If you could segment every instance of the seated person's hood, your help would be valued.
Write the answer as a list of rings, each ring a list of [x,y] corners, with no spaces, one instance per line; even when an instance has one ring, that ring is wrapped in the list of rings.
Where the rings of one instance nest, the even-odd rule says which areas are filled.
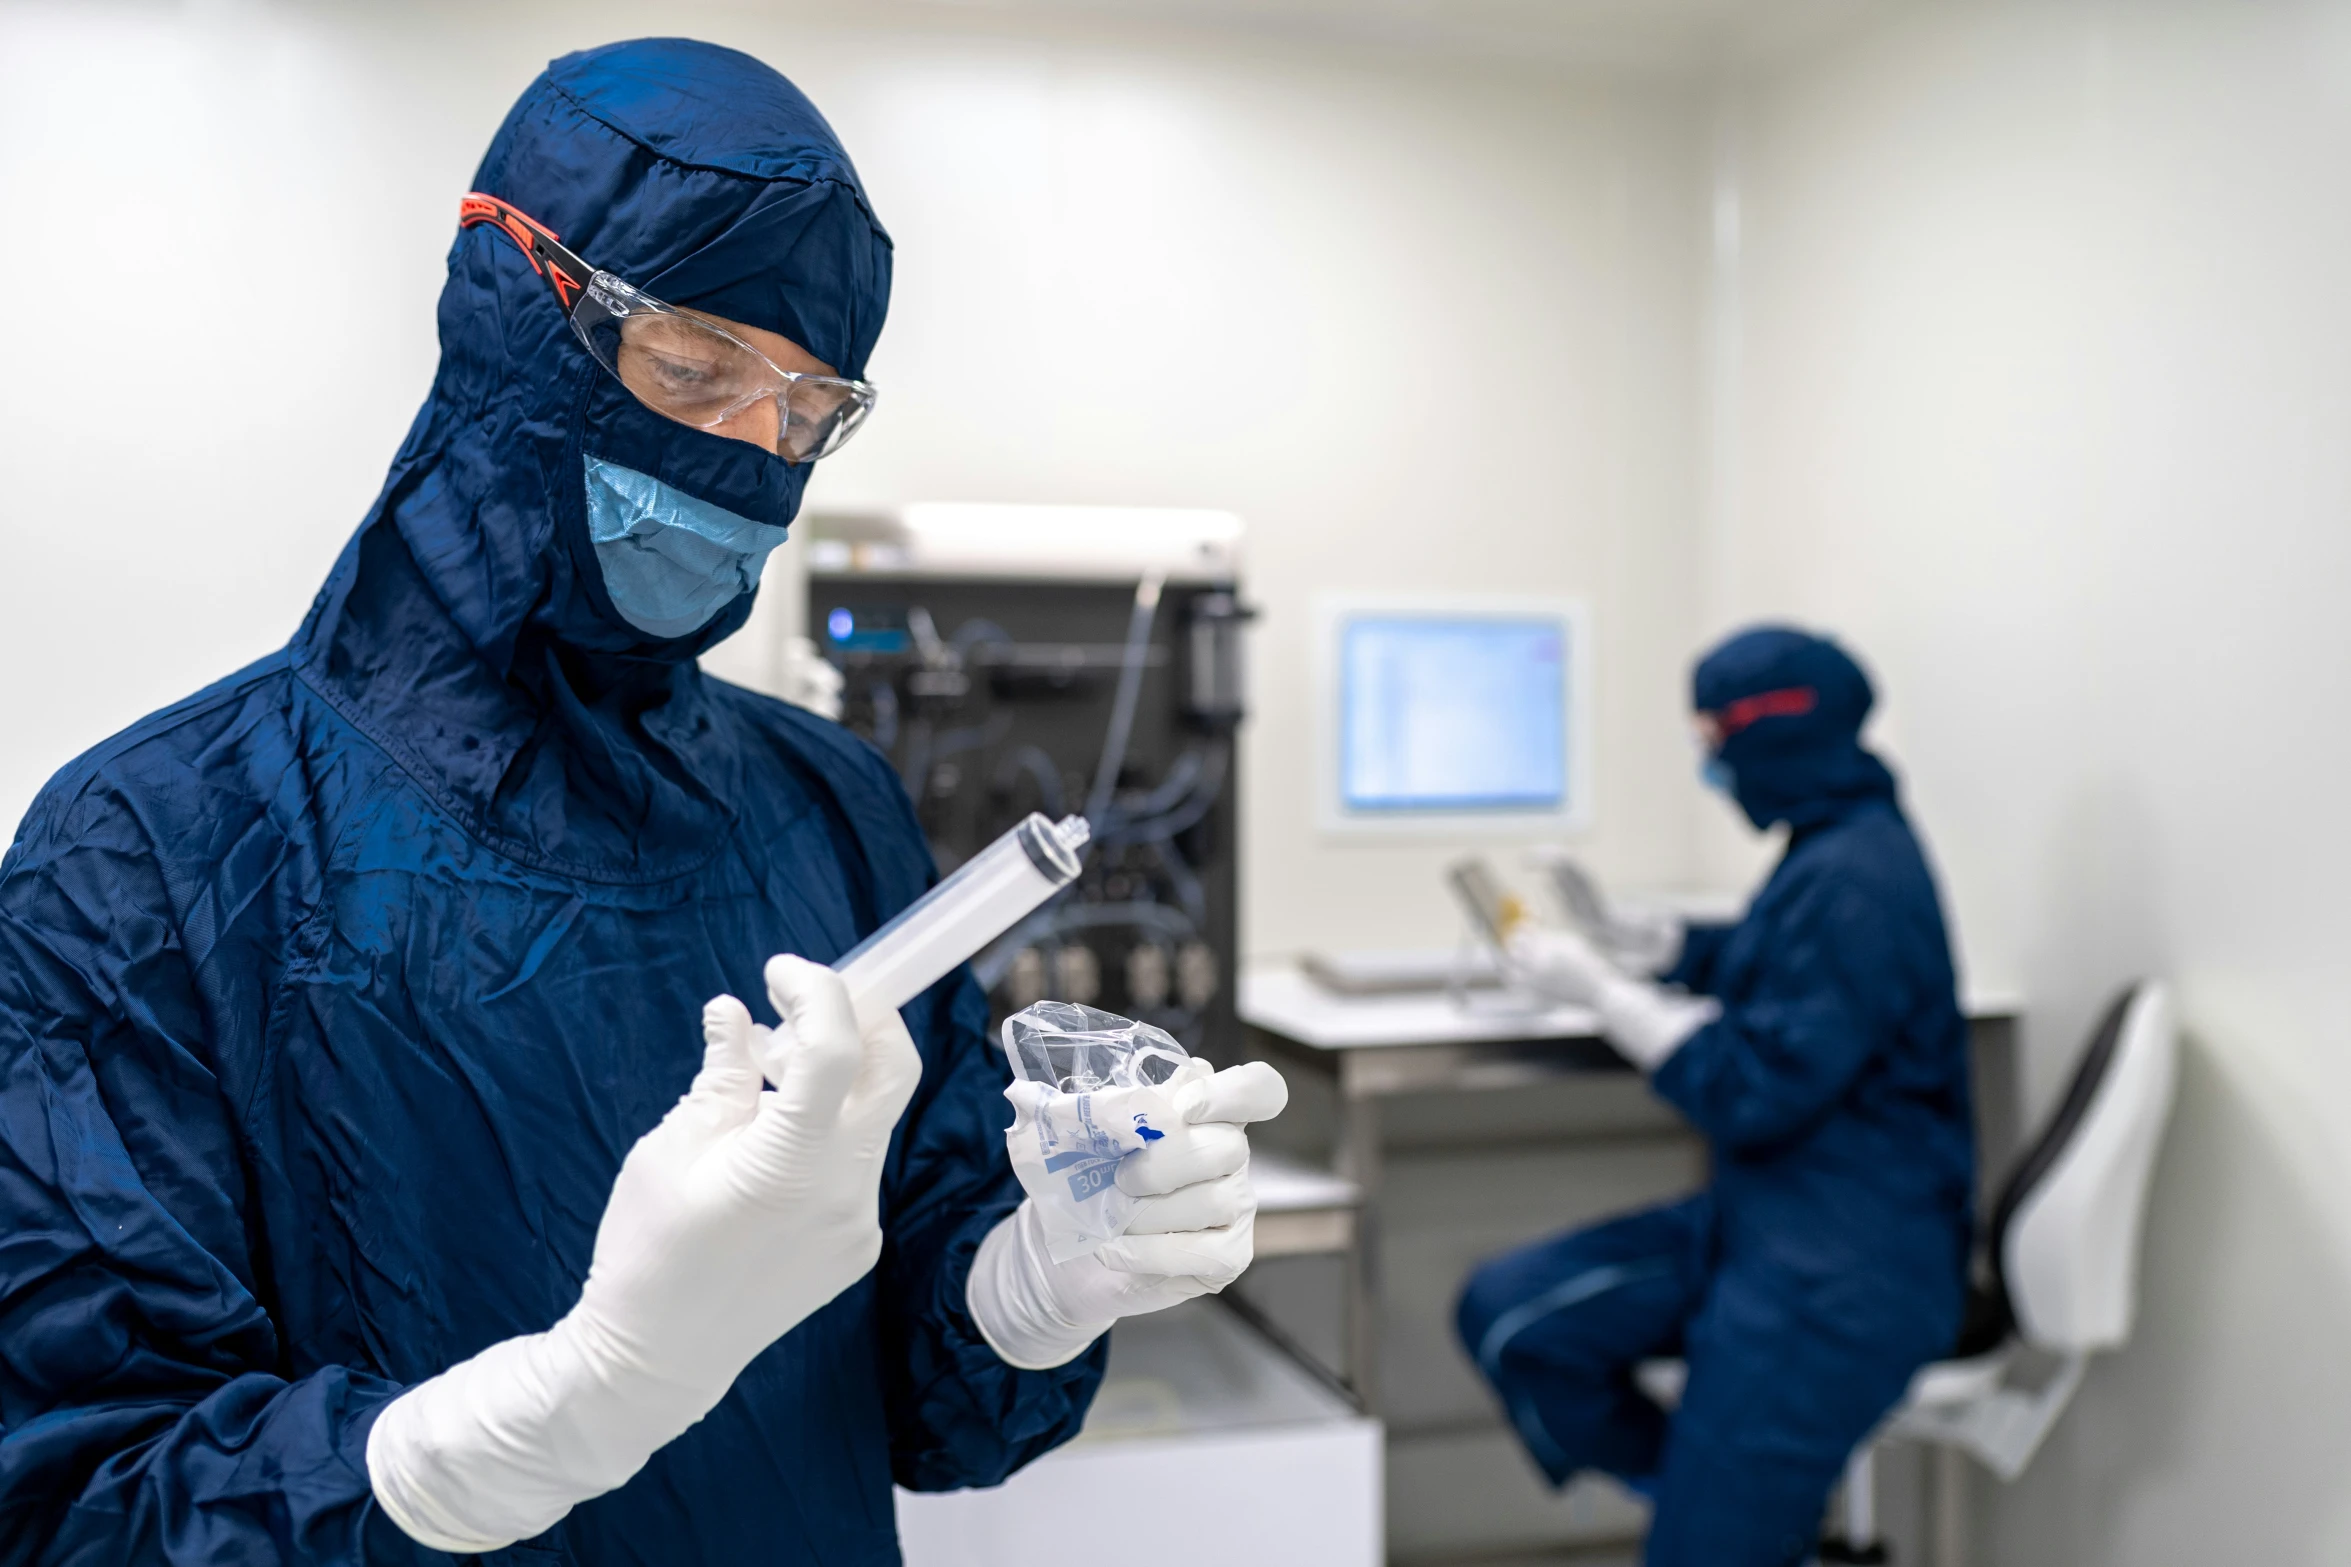
[[[1762,626],[1733,636],[1704,657],[1693,672],[1693,708],[1716,716],[1730,733],[1717,753],[1732,771],[1736,801],[1758,829],[1786,822],[1799,832],[1836,820],[1863,802],[1894,799],[1895,781],[1889,769],[1859,743],[1859,733],[1875,699],[1865,672],[1831,640],[1788,628]]]

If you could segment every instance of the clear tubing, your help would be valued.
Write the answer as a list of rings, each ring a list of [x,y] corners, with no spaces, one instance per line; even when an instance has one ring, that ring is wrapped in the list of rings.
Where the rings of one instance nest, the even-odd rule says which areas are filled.
[[[1115,692],[1113,710],[1085,814],[1087,821],[1098,829],[1105,821],[1127,751],[1153,622],[1164,583],[1164,572],[1152,571],[1139,581],[1132,609],[1120,680]]]
[[[1079,852],[1091,838],[1086,820],[1072,815],[1057,823],[1033,812],[835,963],[861,1014],[899,1009],[1011,928],[1079,875]]]

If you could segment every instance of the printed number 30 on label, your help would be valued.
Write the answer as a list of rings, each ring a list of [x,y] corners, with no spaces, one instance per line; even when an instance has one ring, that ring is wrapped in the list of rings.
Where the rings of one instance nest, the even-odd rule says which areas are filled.
[[[1114,1184],[1118,1161],[1112,1160],[1087,1165],[1072,1171],[1067,1178],[1073,1199],[1083,1202],[1108,1189]]]

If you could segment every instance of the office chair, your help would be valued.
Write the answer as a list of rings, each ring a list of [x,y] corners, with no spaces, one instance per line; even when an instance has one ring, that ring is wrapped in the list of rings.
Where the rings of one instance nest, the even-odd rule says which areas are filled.
[[[2008,1178],[1994,1207],[1960,1337],[1950,1357],[1920,1369],[1902,1401],[1848,1463],[1842,1498],[1842,1534],[1823,1543],[1820,1563],[1884,1563],[1889,1559],[1876,1525],[1874,1485],[1876,1444],[1891,1436],[1951,1447],[1971,1454],[2007,1481],[2018,1477],[2081,1385],[2091,1354],[2120,1347],[2129,1337],[2135,1309],[2137,1262],[2153,1162],[2176,1087],[2177,1039],[2168,993],[2160,982],[2137,982],[2118,995],[2101,1019],[2058,1108]],[[1655,1361],[1638,1368],[1638,1382],[1662,1402],[1676,1402],[1687,1371],[1682,1361]],[[2010,1387],[2007,1376],[2026,1347],[2057,1359],[2056,1369],[2036,1388]]]

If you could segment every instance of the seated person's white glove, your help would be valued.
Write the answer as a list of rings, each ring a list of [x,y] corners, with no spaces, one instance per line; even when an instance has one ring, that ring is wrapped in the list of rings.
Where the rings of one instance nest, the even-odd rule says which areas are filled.
[[[778,956],[765,969],[770,998],[792,1027],[789,1036],[756,1025],[739,999],[721,995],[704,1009],[705,1061],[684,1098],[632,1148],[613,1186],[578,1303],[547,1332],[509,1339],[405,1392],[379,1415],[366,1446],[372,1491],[387,1515],[420,1544],[446,1551],[481,1553],[542,1532],[578,1503],[617,1487],[716,1405],[755,1355],[872,1269],[880,1254],[879,1178],[889,1140],[922,1072],[916,1048],[895,1011],[861,1022],[834,972],[796,957]]]
[[[1504,950],[1512,970],[1538,991],[1565,1003],[1593,1007],[1599,1014],[1606,1039],[1643,1072],[1654,1072],[1696,1032],[1721,1014],[1714,1000],[1681,995],[1624,974],[1581,935],[1567,930],[1526,928],[1513,933]]]
[[[1188,1136],[1130,1154],[1118,1164],[1118,1188],[1142,1199],[1124,1234],[1092,1254],[1059,1264],[1051,1260],[1040,1218],[1028,1199],[990,1231],[977,1252],[967,1286],[966,1306],[986,1342],[1009,1364],[1029,1371],[1059,1366],[1076,1357],[1117,1319],[1154,1312],[1203,1294],[1220,1291],[1247,1268],[1252,1257],[1256,1198],[1249,1183],[1246,1123],[1273,1119],[1286,1106],[1287,1086],[1271,1065],[1247,1062],[1177,1089],[1174,1113],[1191,1127]]]
[[[1596,880],[1573,855],[1553,845],[1530,850],[1529,860],[1549,873],[1571,925],[1594,938],[1609,959],[1627,974],[1650,979],[1670,971],[1679,960],[1687,931],[1682,917],[1658,910],[1622,907],[1605,896]]]
[[[1686,922],[1679,916],[1658,910],[1616,908],[1610,911],[1605,936],[1606,955],[1618,968],[1635,977],[1653,979],[1670,971],[1680,959],[1686,936]]]

